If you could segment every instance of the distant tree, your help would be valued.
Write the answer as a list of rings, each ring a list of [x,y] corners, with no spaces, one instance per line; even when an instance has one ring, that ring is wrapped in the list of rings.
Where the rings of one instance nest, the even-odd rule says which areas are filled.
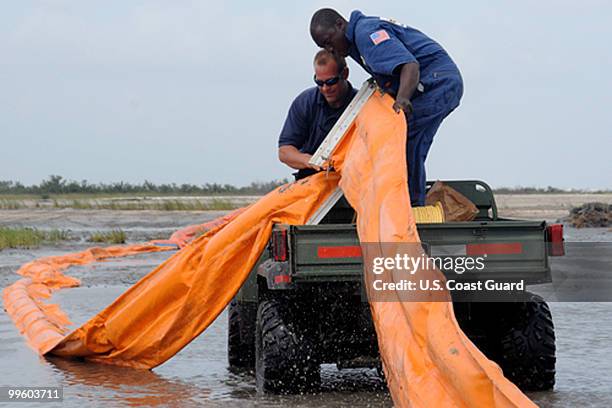
[[[10,193],[13,186],[13,182],[11,181],[0,181],[0,193]]]
[[[149,191],[153,192],[157,190],[157,187],[152,183],[147,180],[145,180],[145,182],[143,184],[143,188],[145,191]]]
[[[56,175],[50,175],[48,179],[43,181],[40,186],[40,193],[58,194],[63,193],[65,188],[66,180],[64,180],[62,176]]]

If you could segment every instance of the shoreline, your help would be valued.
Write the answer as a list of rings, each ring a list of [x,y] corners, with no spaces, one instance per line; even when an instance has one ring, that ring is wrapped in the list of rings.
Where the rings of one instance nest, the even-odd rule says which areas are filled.
[[[32,199],[19,201],[20,205],[13,208],[0,208],[0,226],[9,226],[20,225],[29,226],[28,221],[32,222],[33,226],[62,217],[80,219],[87,224],[88,217],[101,218],[102,224],[107,219],[124,220],[129,223],[138,223],[138,218],[143,218],[143,222],[148,219],[161,218],[168,227],[180,225],[185,225],[185,219],[207,219],[225,214],[233,209],[248,205],[258,200],[262,196],[169,196],[167,197],[134,197],[77,199],[80,205],[73,209],[70,205],[74,200],[63,199],[59,201],[55,200]],[[549,193],[547,194],[499,194],[495,195],[499,217],[533,220],[542,220],[553,222],[568,216],[571,209],[589,202],[600,202],[612,205],[612,193],[597,194],[593,193],[567,193],[561,194]],[[219,200],[223,200],[223,206],[213,206]],[[180,204],[166,206],[163,203]],[[113,223],[120,226],[121,222]],[[139,207],[134,207],[137,202]]]

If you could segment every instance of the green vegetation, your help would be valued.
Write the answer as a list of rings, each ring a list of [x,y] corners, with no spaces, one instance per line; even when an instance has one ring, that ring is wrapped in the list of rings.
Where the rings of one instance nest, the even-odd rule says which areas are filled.
[[[48,200],[52,195],[65,194],[106,194],[115,195],[120,194],[141,195],[213,195],[217,194],[232,195],[260,195],[265,194],[277,187],[288,182],[290,180],[275,180],[267,182],[253,182],[247,186],[237,187],[229,184],[207,183],[200,185],[171,183],[167,184],[156,184],[146,181],[141,184],[134,184],[122,182],[91,184],[86,179],[79,182],[72,180],[67,180],[58,175],[52,175],[37,185],[26,186],[19,182],[9,181],[0,181],[0,195],[29,195]]]
[[[0,199],[0,209],[5,210],[14,210],[18,209],[25,208],[27,207],[25,203],[21,200],[9,199]]]
[[[170,211],[198,211],[221,210],[232,210],[246,205],[246,203],[235,203],[228,199],[214,198],[209,200],[181,199],[157,199],[153,200],[137,199],[131,197],[124,200],[116,197],[112,200],[105,200],[95,196],[89,198],[85,197],[78,199],[54,199],[49,203],[44,203],[40,201],[31,202],[37,199],[30,199],[30,204],[23,200],[9,199],[4,199],[0,200],[0,210],[13,210],[31,208],[51,208],[62,209],[66,208],[84,210],[147,210]]]
[[[286,179],[267,182],[254,182],[247,186],[239,187],[227,184],[207,183],[202,185],[182,184],[154,184],[148,181],[141,184],[133,184],[122,182],[93,184],[83,180],[79,182],[65,179],[58,175],[52,175],[37,185],[26,186],[19,182],[7,181],[0,181],[0,210],[10,210],[44,208],[96,210],[147,210],[170,211],[206,211],[210,210],[229,211],[248,204],[249,199],[231,199],[226,196],[257,196],[265,194],[282,184],[290,181]],[[595,194],[612,193],[611,189],[592,191],[581,189],[562,189],[549,186],[545,188],[516,186],[518,187],[502,187],[494,189],[495,194]]]
[[[10,205],[22,208],[13,200],[28,199],[50,200],[48,199],[92,198],[92,196],[103,197],[134,196],[153,196],[176,195],[180,196],[223,195],[263,195],[277,187],[291,181],[287,179],[264,182],[253,182],[246,186],[238,187],[230,184],[208,183],[198,185],[183,183],[155,184],[147,180],[140,184],[133,184],[125,182],[102,183],[94,184],[84,180],[80,181],[68,180],[58,175],[52,175],[37,185],[27,186],[19,182],[9,181],[0,181],[0,195],[3,199],[0,203],[0,208],[8,210]],[[504,194],[587,193],[612,193],[612,190],[608,189],[594,191],[582,189],[562,189],[550,186],[544,188],[515,186],[517,187],[502,187],[494,189],[494,192]]]
[[[139,201],[132,202],[110,201],[105,202],[93,200],[75,200],[64,202],[58,201],[54,201],[53,208],[64,208],[83,209],[106,210],[148,210],[171,211],[196,211],[219,210],[231,210],[240,207],[229,200],[215,199],[208,201],[191,200],[185,201],[175,199],[173,200]]]
[[[157,185],[147,181],[141,184],[132,184],[123,182],[91,184],[85,180],[79,182],[67,180],[56,174],[36,185],[26,186],[19,182],[7,181],[0,181],[0,210],[12,210],[32,208],[63,208],[101,210],[147,210],[180,211],[232,210],[245,205],[244,200],[240,203],[236,203],[229,199],[214,196],[223,195],[237,196],[254,195],[264,195],[280,185],[287,183],[288,179],[265,182],[254,182],[247,186],[239,187],[227,184],[207,183],[200,186],[189,184],[163,184]],[[207,196],[198,200],[197,196]]]
[[[0,227],[0,250],[7,248],[33,248],[38,246],[43,243],[53,243],[68,239],[68,232],[61,230],[57,230],[41,231],[34,228],[10,228]]]
[[[104,232],[96,232],[92,234],[88,240],[90,242],[99,243],[122,244],[126,242],[126,236],[125,232],[120,229]]]

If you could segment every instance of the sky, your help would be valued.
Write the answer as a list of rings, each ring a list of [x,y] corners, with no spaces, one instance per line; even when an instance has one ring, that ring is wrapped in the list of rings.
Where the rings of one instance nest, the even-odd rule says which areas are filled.
[[[481,179],[496,187],[526,186],[595,189],[612,188],[612,23],[612,1],[525,0],[412,2],[408,1],[227,1],[161,1],[149,0],[61,1],[0,1],[0,179],[35,184],[53,174],[89,182],[224,183],[239,185],[288,177],[292,171],[277,160],[277,139],[292,100],[303,90],[312,86],[312,59],[317,49],[307,30],[311,15],[320,7],[334,7],[347,18],[355,8],[367,15],[390,17],[421,30],[439,42],[450,53],[463,74],[465,91],[460,107],[446,119],[436,136],[427,161],[428,179]],[[358,88],[367,77],[365,71],[350,61],[350,81]]]

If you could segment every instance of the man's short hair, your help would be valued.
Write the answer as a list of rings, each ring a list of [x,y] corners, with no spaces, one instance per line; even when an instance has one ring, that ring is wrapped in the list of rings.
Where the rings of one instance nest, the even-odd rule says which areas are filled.
[[[343,18],[336,10],[329,8],[322,8],[315,12],[312,17],[310,25],[310,31],[314,30],[316,27],[331,28],[335,26],[337,20]]]
[[[336,63],[339,75],[343,70],[347,66],[345,58],[334,53],[328,51],[324,49],[320,49],[316,54],[313,61],[314,65],[322,66],[327,64],[332,60]]]

